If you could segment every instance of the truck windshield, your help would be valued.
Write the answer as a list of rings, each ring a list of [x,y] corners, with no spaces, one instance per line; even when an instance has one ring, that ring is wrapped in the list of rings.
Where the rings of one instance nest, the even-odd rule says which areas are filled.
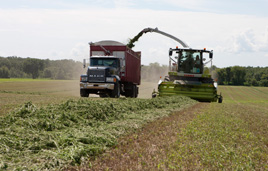
[[[183,51],[179,54],[178,63],[178,72],[187,73],[198,74],[202,74],[203,70],[202,59],[201,52],[187,51]]]
[[[114,58],[90,58],[90,66],[108,66],[116,68],[118,68],[119,64],[118,59]]]

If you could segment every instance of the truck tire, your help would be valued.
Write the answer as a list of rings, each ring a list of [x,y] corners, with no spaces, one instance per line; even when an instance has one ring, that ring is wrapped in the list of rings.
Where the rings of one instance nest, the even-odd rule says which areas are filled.
[[[136,86],[135,97],[136,99],[138,97],[139,91],[139,87]]]
[[[132,92],[132,98],[136,98],[137,96],[137,86],[135,85],[133,85]]]
[[[136,85],[132,85],[131,93],[130,97],[133,98],[135,98],[137,95],[137,90],[135,89],[137,89]]]
[[[111,92],[110,97],[115,98],[119,98],[120,96],[120,83],[116,82],[114,88],[115,89]]]
[[[98,95],[102,98],[109,97],[107,94],[100,94]]]
[[[89,97],[89,92],[88,91],[84,89],[80,89],[80,96],[83,97]]]
[[[128,92],[130,91],[126,91],[125,93],[125,97],[130,97],[132,95]]]

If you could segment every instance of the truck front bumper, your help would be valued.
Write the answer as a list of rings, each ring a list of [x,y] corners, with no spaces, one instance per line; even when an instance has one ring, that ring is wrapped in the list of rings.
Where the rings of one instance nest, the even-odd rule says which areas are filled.
[[[108,89],[113,90],[114,88],[114,84],[112,83],[94,83],[80,82],[80,89]]]

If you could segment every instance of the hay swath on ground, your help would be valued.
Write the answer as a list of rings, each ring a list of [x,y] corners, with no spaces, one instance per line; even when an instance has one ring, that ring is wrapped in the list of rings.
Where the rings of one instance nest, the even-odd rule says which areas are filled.
[[[6,168],[10,170],[16,169],[21,170],[26,169],[41,170],[45,169],[52,170],[62,169],[71,165],[78,165],[89,159],[97,156],[103,152],[108,148],[115,146],[119,137],[140,128],[147,123],[168,115],[173,111],[182,109],[197,102],[182,96],[173,97],[150,99],[127,99],[125,98],[113,99],[93,100],[89,98],[82,98],[78,100],[69,100],[64,103],[57,105],[51,105],[39,108],[30,102],[26,103],[20,108],[15,110],[7,115],[0,118],[0,161],[1,159],[0,168],[2,169]]]

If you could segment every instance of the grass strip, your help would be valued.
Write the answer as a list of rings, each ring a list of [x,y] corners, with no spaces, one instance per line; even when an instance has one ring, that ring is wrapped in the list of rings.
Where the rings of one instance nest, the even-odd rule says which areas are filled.
[[[0,83],[7,82],[31,82],[36,81],[34,82],[43,81],[52,81],[54,80],[48,79],[39,79],[25,78],[7,78],[9,79],[5,78],[0,78]]]
[[[198,103],[179,111],[172,112],[172,114],[168,116],[149,123],[134,133],[130,134],[119,139],[119,143],[116,147],[106,151],[105,154],[79,167],[68,168],[71,170],[112,170],[116,171],[121,170],[160,170],[161,164],[158,162],[164,161],[167,157],[166,153],[172,149],[172,145],[176,142],[177,138],[177,134],[179,130],[185,128],[190,121],[200,112],[204,110],[209,104],[205,103]],[[161,112],[159,109],[157,112]]]
[[[196,103],[195,101],[183,96],[178,96],[174,97],[170,97],[150,99],[128,99],[124,98],[116,99],[92,100],[88,98],[82,98],[78,100],[69,100],[59,105],[52,105],[45,107],[38,108],[30,102],[26,103],[20,108],[1,118],[0,119],[0,169],[17,170],[57,170],[65,168],[68,164],[75,165],[79,165],[90,158],[95,157],[102,153],[108,148],[117,144],[118,137],[141,127],[146,123],[165,116],[169,115],[172,111],[177,110]]]
[[[37,95],[41,95],[41,93],[39,92],[31,92],[17,91],[12,91],[0,90],[0,93],[6,93],[19,94],[24,94]]]
[[[179,133],[177,142],[175,143],[174,147],[169,154],[168,160],[164,162],[166,166],[162,166],[166,169],[187,170],[264,170],[268,170],[268,149],[265,141],[260,141],[261,137],[250,130],[250,126],[254,120],[246,120],[241,117],[246,114],[248,110],[244,106],[212,103],[207,111],[200,115],[194,120],[183,130]],[[254,117],[254,113],[249,114]]]

